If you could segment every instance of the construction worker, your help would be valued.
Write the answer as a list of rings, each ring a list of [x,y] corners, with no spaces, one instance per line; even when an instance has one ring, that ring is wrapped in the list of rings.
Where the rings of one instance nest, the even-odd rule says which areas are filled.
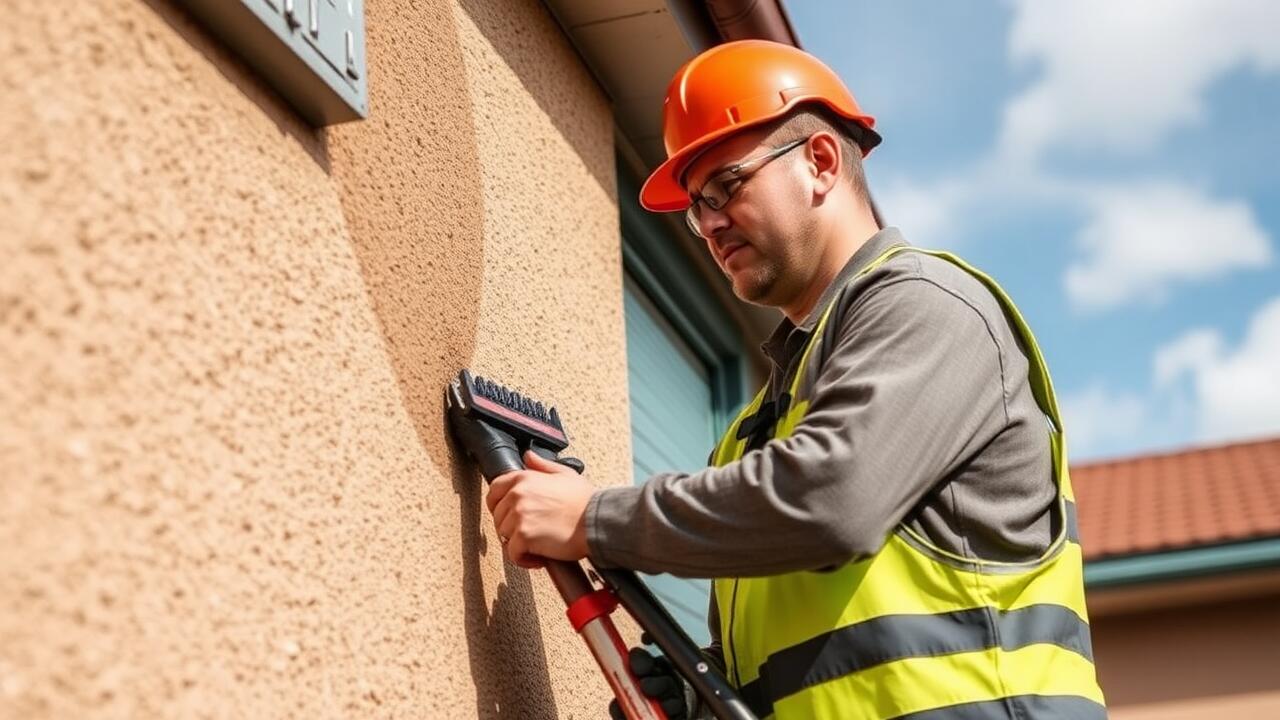
[[[561,466],[530,454],[527,469],[494,481],[487,501],[510,560],[536,567],[539,556],[714,580],[709,622],[715,643],[707,650],[760,718],[1103,718],[1106,714],[1092,661],[1079,546],[1059,412],[1043,358],[1018,311],[993,281],[950,255],[913,249],[897,229],[880,225],[867,189],[861,161],[881,139],[842,81],[820,61],[794,47],[761,41],[740,41],[711,48],[679,69],[668,90],[663,123],[668,158],[646,181],[639,200],[650,211],[683,212],[742,300],[779,309],[786,316],[762,348],[772,365],[768,383],[730,426],[703,471],[658,474],[639,486],[600,489]],[[633,664],[677,717],[695,713],[661,664],[641,656]]]

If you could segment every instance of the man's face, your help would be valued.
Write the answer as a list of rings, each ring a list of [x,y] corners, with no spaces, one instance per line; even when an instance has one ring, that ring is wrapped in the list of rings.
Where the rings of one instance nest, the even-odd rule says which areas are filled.
[[[712,256],[731,282],[736,295],[747,302],[778,307],[784,306],[806,287],[809,267],[817,260],[812,247],[815,241],[806,224],[809,201],[803,170],[805,147],[800,146],[766,164],[748,178],[721,210],[712,210],[703,203],[699,209],[698,227]],[[686,189],[696,194],[709,178],[716,177],[728,167],[766,154],[775,147],[763,143],[764,132],[749,130],[726,139],[703,153],[690,167],[686,175]]]

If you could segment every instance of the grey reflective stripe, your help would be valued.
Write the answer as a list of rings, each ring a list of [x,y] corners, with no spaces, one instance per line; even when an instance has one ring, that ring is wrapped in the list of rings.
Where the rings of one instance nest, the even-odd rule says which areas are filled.
[[[1093,662],[1089,626],[1067,607],[1053,604],[1038,604],[1004,612],[990,606],[937,614],[906,614],[882,616],[833,630],[770,655],[760,669],[759,678],[743,687],[742,694],[757,715],[764,716],[772,712],[772,703],[809,687],[885,663],[916,657],[929,657],[982,650],[995,647],[1012,650],[1034,644],[1053,644],[1081,655]]]
[[[760,681],[756,680],[742,687],[739,691],[739,695],[755,717],[763,719],[773,714],[773,700],[766,696],[764,686]]]
[[[997,631],[1000,636],[1000,646],[1006,650],[1012,650],[1034,644],[1047,643],[1072,651],[1093,662],[1090,628],[1075,612],[1064,606],[1049,604],[1038,604],[999,614]]]
[[[1065,518],[1066,524],[1067,540],[1080,545],[1080,539],[1076,504],[1072,501],[1065,501]]]
[[[1105,707],[1085,697],[1066,695],[1022,695],[995,700],[949,706],[895,717],[890,720],[1020,720],[1025,717],[1037,720],[1106,720],[1107,714]]]

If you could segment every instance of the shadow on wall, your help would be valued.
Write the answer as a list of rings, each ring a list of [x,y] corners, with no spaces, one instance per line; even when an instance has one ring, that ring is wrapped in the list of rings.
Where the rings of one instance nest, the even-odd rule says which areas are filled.
[[[449,3],[369,3],[365,10],[372,113],[366,121],[325,131],[348,228],[406,410],[422,445],[437,468],[451,468],[454,491],[459,495],[463,602],[470,664],[480,718],[557,716],[529,573],[507,566],[506,583],[499,587],[491,615],[487,607],[479,557],[487,551],[480,524],[488,517],[482,506],[482,482],[469,464],[456,463],[444,426],[444,387],[457,374],[459,360],[473,356],[483,276],[484,201],[472,107],[463,67],[463,52]]]
[[[204,31],[197,22],[182,10],[174,7],[170,0],[143,0],[146,4],[194,49],[201,53],[211,66],[223,75],[231,85],[237,88],[250,100],[262,110],[263,116],[272,120],[282,134],[290,137],[298,143],[326,173],[330,173],[330,162],[322,133],[309,125],[245,63]]]
[[[529,573],[507,566],[506,583],[500,587],[491,614],[486,606],[480,558],[487,550],[480,524],[484,519],[481,485],[471,466],[454,464],[443,422],[443,388],[458,370],[457,361],[473,355],[482,280],[484,214],[480,166],[463,57],[449,3],[367,3],[366,15],[372,115],[365,122],[314,130],[246,65],[207,34],[190,16],[166,0],[143,1],[234,85],[342,187],[343,212],[371,302],[379,322],[404,405],[422,445],[437,467],[451,467],[454,491],[459,495],[464,608],[470,668],[480,718],[557,716]]]
[[[459,4],[476,26],[515,74],[528,94],[554,124],[562,137],[571,144],[582,163],[608,197],[617,198],[617,181],[611,155],[584,144],[597,135],[574,125],[596,120],[595,112],[583,112],[574,100],[581,93],[575,89],[585,86],[598,87],[598,83],[583,64],[574,63],[571,71],[578,77],[566,77],[562,72],[541,72],[551,64],[544,56],[547,52],[557,52],[560,45],[576,56],[576,52],[546,7],[536,0],[459,0]],[[494,10],[496,4],[517,2],[530,7],[520,12]],[[536,17],[536,27],[517,26],[515,18]],[[512,128],[513,138],[519,129]],[[558,69],[563,63],[553,63]]]

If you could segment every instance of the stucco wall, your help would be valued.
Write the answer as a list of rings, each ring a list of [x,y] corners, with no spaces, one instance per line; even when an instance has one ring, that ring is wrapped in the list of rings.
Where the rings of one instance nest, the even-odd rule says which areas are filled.
[[[1280,596],[1274,595],[1096,617],[1092,621],[1093,646],[1100,682],[1107,697],[1111,717],[1117,720],[1198,720],[1274,718],[1280,715]]]
[[[0,717],[599,717],[605,693],[546,578],[504,565],[475,477],[456,463],[441,422],[443,384],[463,365],[479,369],[559,405],[576,449],[599,484],[630,478],[619,249],[610,117],[605,99],[540,4],[530,1],[367,0],[371,119],[319,132],[309,129],[245,67],[167,0],[17,1],[0,27],[0,253]]]

